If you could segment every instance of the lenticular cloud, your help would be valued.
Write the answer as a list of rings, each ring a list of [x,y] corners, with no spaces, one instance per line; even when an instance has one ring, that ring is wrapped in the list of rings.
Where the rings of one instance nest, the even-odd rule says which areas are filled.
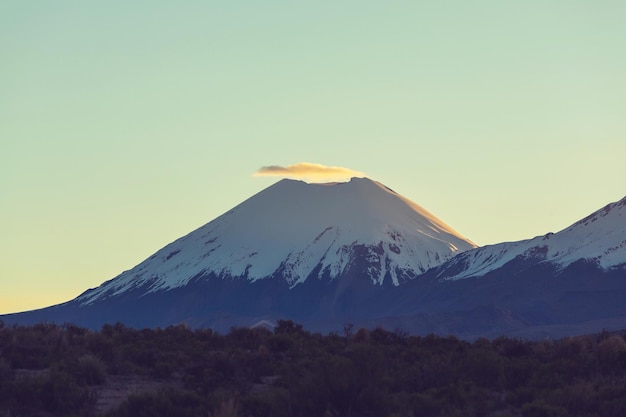
[[[343,167],[334,167],[311,163],[303,162],[283,167],[277,165],[265,166],[256,171],[254,176],[268,176],[283,177],[293,179],[299,179],[311,182],[336,181],[345,181],[353,177],[362,177],[366,174]]]

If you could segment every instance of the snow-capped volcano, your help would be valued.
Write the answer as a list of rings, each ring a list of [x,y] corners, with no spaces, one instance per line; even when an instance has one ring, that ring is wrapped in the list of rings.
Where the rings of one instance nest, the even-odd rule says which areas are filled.
[[[216,219],[168,245],[135,267],[98,287],[83,294],[78,300],[84,305],[139,288],[146,294],[186,286],[193,279],[243,279],[250,282],[272,278],[286,280],[291,289],[309,279],[337,280],[355,269],[373,284],[388,282],[398,285],[405,280],[412,278],[464,251],[476,246],[426,210],[378,182],[365,178],[354,178],[348,183],[313,184],[285,179],[265,189]]]
[[[576,262],[583,261],[605,271],[620,269],[626,270],[626,197],[618,201],[610,204],[557,233],[551,233],[523,241],[503,243],[478,248],[460,255],[439,268],[439,277],[443,279],[459,279],[486,275],[507,265],[518,264],[525,268],[532,264],[552,264],[557,270],[561,270]]]
[[[346,323],[367,327],[399,328],[418,333],[454,334],[468,338],[506,334],[545,338],[626,328],[626,198],[605,207],[559,232],[530,239],[478,248],[427,211],[379,183],[365,178],[356,178],[347,183],[311,184],[285,179],[265,189],[218,218],[161,249],[136,267],[62,305],[0,317],[6,323],[69,322],[93,328],[118,321],[133,327],[161,327],[179,323],[224,331],[234,326],[251,326],[279,319],[292,319],[318,331],[337,331]]]

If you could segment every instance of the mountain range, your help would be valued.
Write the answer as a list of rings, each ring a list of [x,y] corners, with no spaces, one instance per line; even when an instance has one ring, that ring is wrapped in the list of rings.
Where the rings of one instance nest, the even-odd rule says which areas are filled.
[[[355,178],[345,183],[312,184],[284,179],[255,195],[214,220],[164,247],[135,267],[68,302],[43,309],[1,316],[3,322],[27,324],[43,321],[69,322],[93,328],[116,321],[135,327],[162,327],[179,323],[225,331],[234,326],[268,325],[279,319],[291,319],[318,331],[337,331],[347,323],[369,327],[400,328],[410,332],[452,334],[468,338],[483,336],[514,335],[529,337],[554,337],[626,327],[626,234],[626,198],[606,206],[561,231],[527,240],[479,247],[425,209],[378,182],[365,178]]]

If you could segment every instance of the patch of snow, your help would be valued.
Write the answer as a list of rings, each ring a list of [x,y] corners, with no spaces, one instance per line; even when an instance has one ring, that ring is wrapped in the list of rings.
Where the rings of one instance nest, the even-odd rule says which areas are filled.
[[[446,279],[460,279],[484,275],[501,267],[519,256],[528,257],[541,257],[540,262],[551,262],[557,264],[560,268],[564,268],[576,261],[583,259],[595,261],[601,268],[608,269],[626,265],[626,197],[619,201],[608,205],[557,233],[550,233],[524,241],[504,243],[482,247],[464,253],[451,261],[454,266],[463,261],[465,265],[461,272]]]

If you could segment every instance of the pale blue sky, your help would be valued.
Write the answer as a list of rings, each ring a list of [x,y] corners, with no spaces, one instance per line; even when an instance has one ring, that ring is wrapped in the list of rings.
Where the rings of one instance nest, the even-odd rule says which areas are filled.
[[[622,1],[314,1],[169,2],[9,1],[0,4],[0,313],[63,302],[139,263],[162,246],[209,221],[276,180],[250,177],[261,166],[309,162],[348,167],[363,172],[410,198],[480,245],[527,238],[562,228],[606,204],[626,196],[626,3]]]

